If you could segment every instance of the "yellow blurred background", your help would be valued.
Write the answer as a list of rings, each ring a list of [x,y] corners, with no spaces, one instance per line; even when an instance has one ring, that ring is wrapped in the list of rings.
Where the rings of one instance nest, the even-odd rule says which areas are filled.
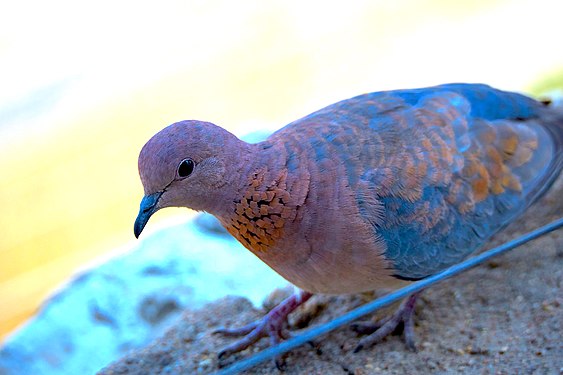
[[[435,0],[363,1],[168,1],[160,2],[128,1],[24,1],[1,3],[0,9],[0,340],[37,310],[41,301],[77,271],[134,246],[132,228],[142,194],[136,163],[139,150],[149,137],[166,125],[185,118],[212,121],[240,135],[261,127],[276,128],[331,103],[364,92],[431,85],[453,81],[484,82],[501,88],[541,95],[563,89],[563,56],[561,24],[562,2],[537,0],[500,0],[458,1]],[[149,232],[189,213],[183,210],[159,212],[147,228]]]

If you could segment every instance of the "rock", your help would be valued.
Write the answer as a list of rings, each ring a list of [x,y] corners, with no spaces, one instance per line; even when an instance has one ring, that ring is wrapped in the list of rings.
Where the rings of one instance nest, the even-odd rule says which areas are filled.
[[[287,285],[285,281],[256,258],[231,237],[217,235],[216,231],[200,227],[196,221],[164,229],[142,240],[135,249],[96,268],[79,275],[43,305],[38,314],[12,335],[0,350],[0,374],[82,374],[93,373],[133,349],[141,347],[158,337],[177,320],[182,311],[187,308],[198,308],[209,302],[228,295],[246,296],[255,306],[260,306],[267,295],[276,287]],[[194,341],[195,335],[186,333],[185,342]]]

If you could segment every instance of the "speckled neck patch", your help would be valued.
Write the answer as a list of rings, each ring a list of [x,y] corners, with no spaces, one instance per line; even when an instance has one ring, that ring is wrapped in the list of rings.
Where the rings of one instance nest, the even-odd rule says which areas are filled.
[[[291,196],[287,189],[286,182],[287,170],[283,169],[281,173],[270,183],[264,183],[266,170],[261,170],[253,174],[242,199],[235,204],[235,210],[226,229],[247,248],[255,252],[267,251],[283,234],[284,226],[287,220],[294,220],[296,216],[296,209],[291,203]]]

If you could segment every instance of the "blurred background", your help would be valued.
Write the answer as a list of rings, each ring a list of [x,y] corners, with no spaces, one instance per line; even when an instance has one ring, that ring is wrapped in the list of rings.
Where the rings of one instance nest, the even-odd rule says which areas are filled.
[[[502,88],[537,95],[551,95],[563,89],[562,2],[541,0],[491,0],[461,1],[432,0],[362,1],[236,1],[204,0],[148,2],[140,1],[108,1],[84,2],[60,0],[46,1],[21,1],[0,3],[0,340],[36,311],[41,301],[78,270],[95,265],[134,246],[132,228],[142,194],[136,163],[141,146],[162,127],[184,118],[212,121],[239,135],[261,128],[275,129],[330,103],[366,92],[400,88],[410,88],[457,81],[486,83]],[[158,212],[145,230],[152,232],[191,216],[190,211],[177,209]]]

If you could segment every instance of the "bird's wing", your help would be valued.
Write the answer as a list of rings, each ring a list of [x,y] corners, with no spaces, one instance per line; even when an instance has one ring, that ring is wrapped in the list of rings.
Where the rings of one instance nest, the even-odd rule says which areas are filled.
[[[561,172],[563,117],[539,102],[518,94],[499,91],[484,85],[452,84],[425,89],[388,92],[383,95],[396,99],[395,109],[375,115],[370,114],[369,103],[383,93],[375,93],[352,99],[348,106],[355,107],[355,113],[369,120],[369,128],[374,131],[375,144],[365,143],[364,147],[376,147],[380,150],[378,157],[364,158],[364,171],[350,179],[350,183],[357,185],[357,200],[362,216],[373,225],[375,234],[387,244],[386,256],[393,263],[397,277],[409,279],[423,278],[456,263],[480,246],[492,235],[512,220],[541,195]]]

